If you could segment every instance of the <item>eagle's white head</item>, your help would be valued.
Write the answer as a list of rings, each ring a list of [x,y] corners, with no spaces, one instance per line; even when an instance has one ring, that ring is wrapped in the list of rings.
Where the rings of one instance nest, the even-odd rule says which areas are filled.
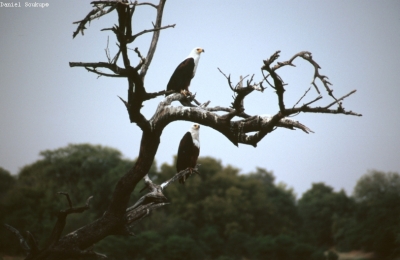
[[[202,48],[198,47],[195,48],[191,51],[191,52],[188,57],[189,59],[189,57],[194,58],[198,57],[199,58],[201,53],[206,51]]]
[[[200,148],[199,133],[200,125],[195,123],[196,124],[193,124],[191,128],[190,127],[189,131],[191,134],[194,144],[199,148]]]
[[[205,52],[203,48],[197,47],[193,49],[187,58],[193,58],[194,60],[195,66],[193,70],[193,77],[194,77],[198,64],[200,58],[200,54],[203,52]]]

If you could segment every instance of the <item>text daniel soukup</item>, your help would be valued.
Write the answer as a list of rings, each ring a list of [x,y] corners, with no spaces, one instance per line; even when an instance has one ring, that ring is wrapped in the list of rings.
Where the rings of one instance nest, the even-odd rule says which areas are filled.
[[[41,7],[39,8],[49,7],[49,3],[45,3],[31,2],[25,2],[24,5],[21,5],[21,2],[0,2],[0,7],[23,7],[21,6],[28,7]]]

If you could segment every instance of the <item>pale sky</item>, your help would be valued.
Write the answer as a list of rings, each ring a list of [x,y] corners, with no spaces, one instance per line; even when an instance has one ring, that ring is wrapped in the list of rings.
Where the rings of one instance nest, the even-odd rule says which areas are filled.
[[[195,46],[205,48],[190,90],[197,93],[197,100],[204,102],[210,99],[211,105],[230,106],[232,92],[217,67],[237,81],[240,75],[254,74],[257,81],[261,79],[260,66],[277,50],[281,50],[281,60],[287,60],[299,51],[309,51],[322,68],[320,72],[328,76],[337,98],[357,88],[357,92],[344,101],[345,109],[361,113],[362,117],[339,115],[301,114],[294,118],[312,129],[316,133],[308,135],[299,130],[278,129],[264,138],[256,148],[244,145],[234,146],[222,135],[206,126],[200,129],[201,156],[213,156],[226,165],[231,165],[241,169],[241,173],[249,173],[259,166],[273,172],[277,182],[283,182],[293,189],[299,196],[316,182],[324,182],[338,190],[343,189],[350,195],[357,180],[370,169],[400,172],[400,130],[398,101],[400,92],[400,1],[369,1],[360,0],[342,1],[264,1],[238,1],[226,0],[178,1],[168,0],[165,7],[163,25],[176,24],[175,28],[162,31],[155,56],[146,78],[145,85],[148,92],[164,90],[170,76],[176,67]],[[47,8],[27,8],[22,1],[21,8],[0,7],[0,166],[15,174],[24,166],[38,160],[40,151],[63,147],[71,143],[90,143],[113,147],[121,151],[125,157],[133,159],[138,155],[141,132],[135,124],[130,124],[125,108],[117,96],[126,97],[127,84],[125,79],[99,78],[81,68],[69,68],[69,61],[95,62],[106,61],[105,51],[108,35],[111,52],[115,54],[115,38],[112,33],[99,31],[116,23],[116,13],[92,22],[84,36],[78,35],[73,41],[72,34],[77,27],[71,23],[81,19],[91,10],[90,1],[78,0],[52,1]],[[300,58],[295,63],[298,67],[281,70],[280,74],[287,84],[285,105],[293,105],[310,85],[314,69]],[[191,122],[176,122],[166,126],[156,158],[157,164],[172,163],[180,139],[190,126]],[[254,92],[244,100],[247,114],[274,114],[278,111],[276,94],[269,88],[262,93]],[[147,5],[136,8],[134,23],[135,33],[150,28],[155,17],[155,10]],[[150,38],[150,33],[134,42],[130,48],[138,47],[143,54],[147,53]],[[146,102],[142,111],[147,118],[151,117],[162,97]],[[316,104],[322,106],[332,102],[324,92],[324,98]],[[314,99],[318,95],[312,91],[307,100]],[[136,54],[132,51],[131,60],[136,64]]]

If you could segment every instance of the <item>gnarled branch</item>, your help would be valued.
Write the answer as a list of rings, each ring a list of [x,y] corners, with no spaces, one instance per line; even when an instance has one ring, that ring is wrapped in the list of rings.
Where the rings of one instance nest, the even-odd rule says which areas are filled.
[[[151,211],[155,209],[168,204],[166,203],[167,199],[163,194],[163,190],[167,188],[170,184],[177,180],[180,180],[180,182],[184,182],[188,178],[194,173],[199,174],[198,169],[199,164],[193,169],[186,169],[176,173],[173,177],[159,185],[153,183],[147,174],[144,176],[145,186],[141,191],[146,189],[150,191],[143,196],[132,206],[127,209],[126,212],[127,225],[131,225],[141,220],[145,217],[149,215]]]

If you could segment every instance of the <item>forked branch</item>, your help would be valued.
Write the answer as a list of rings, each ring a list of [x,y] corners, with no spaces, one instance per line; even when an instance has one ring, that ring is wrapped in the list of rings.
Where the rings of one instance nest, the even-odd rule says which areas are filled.
[[[126,212],[127,226],[135,224],[140,221],[151,213],[151,211],[158,208],[168,204],[167,199],[163,194],[163,190],[167,188],[169,185],[177,180],[183,180],[183,182],[187,179],[194,173],[199,174],[198,169],[199,164],[193,169],[186,169],[176,174],[171,178],[160,185],[153,183],[147,174],[144,176],[145,186],[140,192],[144,190],[149,190],[149,192],[143,196],[132,206],[127,209]]]
[[[68,252],[57,252],[53,247],[59,240],[66,224],[66,219],[68,215],[75,213],[81,213],[88,209],[89,209],[89,203],[93,196],[90,196],[87,200],[84,206],[74,208],[68,193],[64,192],[59,192],[58,194],[66,196],[68,202],[69,208],[64,210],[61,210],[56,213],[57,219],[52,232],[45,244],[43,249],[39,249],[38,243],[32,234],[28,230],[27,235],[27,240],[22,236],[18,230],[9,225],[5,224],[6,228],[17,236],[21,246],[27,255],[27,259],[45,259],[49,254],[53,254],[58,255],[61,259],[60,255],[67,253]],[[99,254],[92,251],[84,250],[80,250],[75,248],[71,252],[69,249],[68,254],[69,254],[73,251],[75,256],[94,256],[103,256]]]
[[[170,25],[162,26],[162,19],[164,7],[166,0],[160,0],[158,5],[147,3],[137,3],[139,2],[130,3],[126,0],[120,1],[92,1],[94,8],[83,20],[74,23],[79,23],[77,30],[74,33],[74,38],[80,30],[82,34],[86,23],[94,19],[102,16],[116,10],[118,14],[118,25],[102,30],[111,30],[115,35],[118,42],[119,49],[113,60],[106,48],[106,55],[109,62],[91,62],[87,63],[77,62],[70,62],[70,67],[83,67],[89,71],[99,76],[116,77],[125,77],[128,81],[128,90],[127,101],[125,102],[129,115],[130,121],[137,124],[143,130],[148,130],[148,125],[145,118],[141,113],[142,103],[147,100],[159,96],[159,92],[153,93],[147,93],[143,82],[154,55],[161,30],[174,27],[176,25]],[[132,35],[132,18],[135,8],[140,5],[148,5],[156,8],[157,14],[155,22],[152,29],[144,30]],[[132,43],[137,37],[150,32],[154,33],[147,56],[144,59],[136,47],[135,51],[140,58],[139,63],[136,67],[132,67],[128,52],[128,44]],[[121,55],[125,68],[117,67],[116,62]],[[103,72],[98,68],[105,68],[112,71],[113,74]]]
[[[295,54],[292,58],[287,61],[279,62],[272,67],[272,63],[278,59],[280,51],[276,51],[268,60],[264,60],[264,64],[261,69],[269,73],[266,77],[264,74],[264,79],[275,89],[278,96],[278,101],[280,109],[280,112],[286,116],[301,112],[324,113],[352,115],[360,116],[362,115],[351,111],[345,111],[342,105],[341,101],[357,91],[354,90],[338,99],[333,95],[333,90],[328,86],[332,84],[328,81],[328,77],[319,73],[320,67],[316,61],[314,61],[310,52],[305,51]],[[276,72],[279,69],[285,66],[296,66],[292,63],[298,56],[309,62],[314,68],[314,75],[311,83],[315,88],[318,94],[321,93],[316,83],[316,79],[320,80],[328,93],[335,101],[324,107],[311,107],[309,106],[323,97],[320,95],[312,101],[305,104],[299,107],[296,107],[299,102],[309,93],[309,88],[305,93],[293,107],[292,109],[287,109],[283,103],[285,90],[283,81]],[[273,78],[274,84],[269,83],[266,79],[270,76]],[[328,109],[334,104],[338,104],[338,108],[335,110]]]
[[[116,5],[106,1],[99,1],[97,2],[92,2],[93,6],[93,9],[87,14],[85,18],[79,21],[74,22],[73,24],[78,24],[78,26],[76,30],[73,34],[73,38],[75,38],[80,31],[83,36],[84,34],[84,30],[88,28],[85,27],[87,23],[93,20],[101,17],[115,10],[116,6]]]

